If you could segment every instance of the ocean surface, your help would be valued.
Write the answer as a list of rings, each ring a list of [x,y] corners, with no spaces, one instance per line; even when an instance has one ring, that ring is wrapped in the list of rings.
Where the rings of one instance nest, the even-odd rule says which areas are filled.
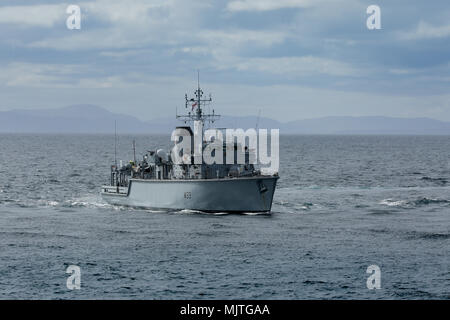
[[[450,299],[450,136],[280,136],[280,180],[275,194],[272,214],[210,214],[188,211],[165,212],[109,206],[99,196],[100,186],[109,182],[109,167],[114,157],[114,137],[106,135],[0,135],[0,299],[326,299]],[[119,136],[119,158],[127,161],[132,158],[132,139],[136,138],[137,152],[170,146],[169,136]],[[81,267],[81,290],[69,290],[66,286],[68,265]],[[378,265],[381,271],[381,289],[369,290],[366,285],[368,265]]]

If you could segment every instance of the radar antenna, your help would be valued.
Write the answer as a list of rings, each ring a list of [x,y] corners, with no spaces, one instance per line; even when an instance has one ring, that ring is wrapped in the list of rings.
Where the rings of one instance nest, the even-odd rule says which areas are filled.
[[[194,93],[195,97],[189,98],[187,94],[185,94],[185,109],[191,108],[187,115],[176,115],[177,119],[185,122],[185,123],[193,121],[201,121],[203,122],[208,121],[213,123],[220,118],[220,115],[215,114],[214,108],[211,113],[204,113],[203,108],[211,104],[212,100],[211,93],[208,99],[203,99],[203,92],[200,86],[199,71],[198,72],[198,86]]]

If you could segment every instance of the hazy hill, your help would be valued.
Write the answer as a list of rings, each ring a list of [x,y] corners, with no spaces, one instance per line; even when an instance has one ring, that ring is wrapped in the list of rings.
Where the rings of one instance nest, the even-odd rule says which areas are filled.
[[[148,121],[124,114],[115,114],[95,105],[75,105],[58,109],[24,110],[16,110],[0,112],[0,132],[7,133],[114,133],[114,121],[117,121],[118,133],[162,133],[169,134],[175,126],[183,124],[174,118],[164,118]],[[215,127],[242,128],[254,128],[258,122],[258,128],[279,128],[282,134],[439,134],[450,135],[450,123],[426,118],[401,118],[379,117],[327,117],[292,121],[283,123],[272,119],[261,117],[258,121],[257,117],[245,116],[241,117],[223,116],[220,121],[216,122]]]
[[[0,132],[23,133],[114,133],[114,122],[116,119],[123,132],[135,133],[148,132],[149,124],[134,117],[126,115],[112,113],[100,107],[91,105],[75,105],[58,109],[24,110],[17,110],[0,112]]]

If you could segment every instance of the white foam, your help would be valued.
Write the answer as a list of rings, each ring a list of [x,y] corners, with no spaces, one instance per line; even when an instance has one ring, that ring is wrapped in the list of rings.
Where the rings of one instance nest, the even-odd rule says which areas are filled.
[[[379,202],[379,203],[383,205],[392,206],[403,206],[407,204],[408,202],[404,200],[400,200],[396,201],[392,199],[385,199]]]
[[[44,200],[38,200],[37,202],[39,206],[50,207],[55,207],[59,205],[60,203],[58,201]]]
[[[263,212],[244,212],[241,214],[246,215],[252,216],[263,215],[267,215],[271,213]]]

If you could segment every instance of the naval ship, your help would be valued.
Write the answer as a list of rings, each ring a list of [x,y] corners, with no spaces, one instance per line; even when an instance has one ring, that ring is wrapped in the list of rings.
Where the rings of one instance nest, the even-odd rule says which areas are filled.
[[[117,165],[117,161],[111,166],[110,179],[110,185],[102,185],[101,196],[107,202],[114,205],[136,207],[149,209],[176,210],[191,210],[205,212],[247,213],[270,212],[277,181],[279,177],[277,172],[266,173],[250,161],[252,151],[247,146],[243,147],[233,140],[232,144],[223,142],[223,160],[228,153],[232,152],[236,161],[235,150],[245,150],[244,163],[206,163],[203,158],[203,152],[196,153],[196,146],[192,143],[190,148],[186,148],[182,157],[183,161],[175,161],[173,152],[167,152],[162,149],[147,151],[141,161],[137,162],[136,158],[125,165]],[[210,94],[208,99],[203,99],[203,93],[199,83],[195,93],[195,98],[188,99],[185,94],[185,107],[189,112],[183,115],[176,115],[177,119],[184,122],[184,126],[176,127],[172,135],[172,140],[176,142],[180,135],[179,141],[189,136],[199,135],[201,141],[198,148],[202,151],[215,141],[206,140],[204,127],[207,121],[210,125],[220,118],[213,109],[212,113],[204,113],[205,106],[210,104],[212,100]],[[193,128],[189,125],[193,123]]]

